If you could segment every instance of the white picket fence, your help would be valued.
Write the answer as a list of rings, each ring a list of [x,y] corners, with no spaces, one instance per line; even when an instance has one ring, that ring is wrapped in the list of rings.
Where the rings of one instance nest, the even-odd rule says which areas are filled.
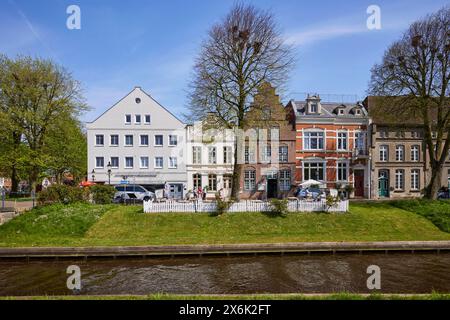
[[[175,202],[177,201],[158,202],[144,201],[143,205],[145,213],[157,213],[180,212],[186,212],[190,213],[197,212],[216,212],[216,202],[210,202],[195,201],[187,202]],[[331,212],[347,212],[349,207],[349,201],[347,200],[341,201],[331,208],[327,208],[326,202],[325,200],[317,201],[309,201],[300,200],[296,201],[288,201],[288,208],[290,212],[322,212],[326,211]],[[254,201],[248,200],[250,201],[242,201],[234,203],[231,205],[227,212],[266,212],[272,210],[270,202]]]

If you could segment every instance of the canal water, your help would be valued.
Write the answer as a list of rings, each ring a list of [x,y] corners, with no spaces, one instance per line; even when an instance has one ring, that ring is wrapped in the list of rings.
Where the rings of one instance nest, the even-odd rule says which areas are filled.
[[[381,268],[381,293],[413,293],[450,292],[450,253],[393,253],[385,254],[372,254],[339,254],[283,255],[212,257],[164,258],[101,260],[81,260],[13,262],[0,261],[0,295],[62,295],[74,293],[65,286],[69,274],[65,273],[69,265],[78,265],[81,270],[81,294],[142,294],[161,293],[184,294],[240,294],[263,293],[320,293],[343,292],[365,293],[372,292],[367,287],[367,267],[375,264]]]

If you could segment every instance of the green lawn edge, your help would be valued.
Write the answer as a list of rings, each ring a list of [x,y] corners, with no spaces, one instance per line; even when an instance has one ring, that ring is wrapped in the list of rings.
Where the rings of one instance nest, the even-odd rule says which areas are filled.
[[[73,296],[36,296],[18,297],[14,296],[6,297],[0,297],[0,300],[450,300],[450,294],[435,293],[427,294],[379,294],[381,293],[369,294],[339,293],[333,294],[298,294],[259,294],[237,295],[185,295],[163,294],[139,295],[101,295],[85,296],[81,295]]]
[[[351,203],[349,213],[342,214],[312,213],[291,213],[283,217],[275,217],[262,213],[228,213],[217,217],[204,213],[181,213],[143,214],[141,206],[93,205],[86,204],[56,205],[34,209],[16,218],[0,227],[0,247],[66,247],[172,245],[261,243],[310,242],[337,242],[356,241],[361,242],[384,241],[403,241],[450,240],[450,233],[444,231],[450,218],[450,202],[375,202]]]

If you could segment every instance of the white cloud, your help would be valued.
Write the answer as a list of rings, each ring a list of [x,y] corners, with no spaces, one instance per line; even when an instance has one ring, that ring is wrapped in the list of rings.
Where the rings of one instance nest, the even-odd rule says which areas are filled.
[[[353,26],[329,25],[327,26],[321,26],[294,33],[288,34],[286,37],[286,42],[295,46],[302,46],[311,45],[318,42],[335,38],[363,33],[369,31],[365,26]]]

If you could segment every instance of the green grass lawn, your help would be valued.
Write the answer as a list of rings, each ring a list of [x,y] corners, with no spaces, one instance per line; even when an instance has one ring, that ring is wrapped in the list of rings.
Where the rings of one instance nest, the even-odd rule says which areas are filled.
[[[415,199],[417,200],[401,201],[392,201],[390,205],[413,212],[414,212],[426,218],[432,222],[440,229],[446,232],[450,232],[450,201],[431,201],[423,199]]]
[[[417,213],[399,208],[397,203],[385,202],[381,203],[352,203],[348,214],[309,213],[305,214],[291,213],[284,217],[274,217],[261,213],[228,213],[218,217],[213,217],[208,214],[192,213],[143,214],[141,206],[124,206],[108,205],[100,206],[81,204],[66,206],[60,205],[38,208],[20,216],[0,227],[0,246],[6,247],[19,246],[85,246],[148,245],[203,244],[247,243],[342,241],[432,240],[450,240],[450,233],[443,232],[428,219]],[[441,209],[450,211],[450,203],[446,202]]]

